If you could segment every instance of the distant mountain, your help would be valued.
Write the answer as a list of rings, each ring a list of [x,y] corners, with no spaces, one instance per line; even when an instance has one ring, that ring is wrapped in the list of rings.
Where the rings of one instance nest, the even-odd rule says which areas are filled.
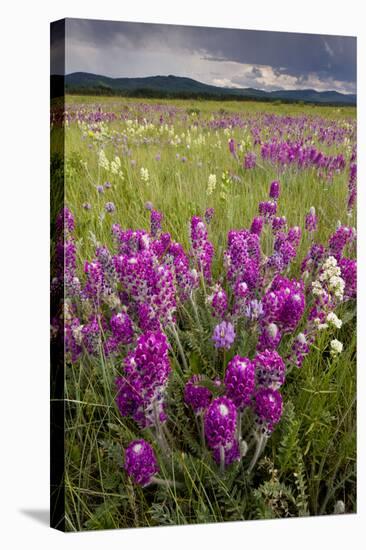
[[[334,91],[319,92],[311,89],[299,90],[282,90],[269,92],[252,88],[235,88],[221,87],[205,84],[190,78],[171,75],[167,76],[157,76],[138,78],[114,78],[82,72],[77,72],[64,76],[52,75],[51,80],[51,96],[62,95],[64,85],[66,93],[131,96],[144,97],[180,97],[230,99],[250,99],[262,101],[270,101],[297,102],[338,105],[356,105],[356,94],[344,94]]]

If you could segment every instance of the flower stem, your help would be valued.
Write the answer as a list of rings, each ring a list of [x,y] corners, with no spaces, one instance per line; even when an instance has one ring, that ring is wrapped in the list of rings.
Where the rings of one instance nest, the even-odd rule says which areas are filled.
[[[220,446],[220,470],[221,474],[224,474],[225,468],[225,450],[224,446]]]
[[[178,332],[174,324],[171,324],[171,328],[176,341],[179,352],[181,356],[185,371],[187,372],[188,371],[188,367],[183,348],[181,343],[180,340]]]
[[[150,483],[154,483],[160,485],[168,487],[183,487],[184,485],[183,483],[166,479],[161,479],[154,476],[151,479]]]
[[[247,471],[249,474],[252,471],[260,456],[263,451],[267,441],[267,436],[263,435],[265,434],[260,434],[257,440],[257,443],[254,455],[253,454],[252,460]]]

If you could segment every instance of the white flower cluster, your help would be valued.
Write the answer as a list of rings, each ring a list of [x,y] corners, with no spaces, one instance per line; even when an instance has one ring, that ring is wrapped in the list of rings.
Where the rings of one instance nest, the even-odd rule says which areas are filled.
[[[342,320],[338,318],[338,317],[334,312],[330,312],[327,316],[327,318],[326,318],[328,323],[338,329],[340,329],[342,326]]]
[[[330,350],[331,355],[336,356],[343,352],[343,344],[339,340],[335,339],[330,342],[331,352]]]
[[[111,161],[110,166],[110,167],[112,174],[117,175],[123,179],[123,173],[121,169],[121,161],[119,157],[117,156],[115,156],[114,160]]]
[[[211,195],[214,191],[216,187],[217,181],[216,175],[214,174],[210,174],[208,178],[207,195]]]
[[[329,294],[333,297],[337,298],[338,301],[343,301],[345,282],[340,275],[341,271],[337,263],[337,260],[333,256],[329,256],[325,261],[318,279],[312,283],[312,291],[313,295],[326,298]]]
[[[105,153],[104,149],[101,149],[99,152],[98,162],[99,166],[107,171],[109,171],[110,165]]]
[[[321,323],[320,317],[313,320],[316,323],[318,330],[324,330],[328,328],[329,328],[329,326],[339,329],[342,327],[342,320],[338,318],[338,316],[333,312],[329,312],[326,318],[327,322]]]
[[[140,171],[140,176],[142,181],[146,183],[148,183],[150,178],[148,169],[143,167],[142,167]]]

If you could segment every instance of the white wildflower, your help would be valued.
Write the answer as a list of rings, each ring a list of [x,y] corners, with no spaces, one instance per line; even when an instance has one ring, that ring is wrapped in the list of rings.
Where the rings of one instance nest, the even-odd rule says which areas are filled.
[[[140,171],[140,176],[142,181],[146,183],[148,183],[150,178],[149,176],[149,172],[147,168],[142,167]]]
[[[330,312],[327,316],[327,321],[336,328],[339,329],[342,327],[342,320],[338,318],[338,317],[334,312]]]
[[[215,187],[216,189],[217,179],[215,174],[210,174],[208,178],[208,184],[207,191],[207,195],[211,195],[215,189]]]
[[[335,356],[339,354],[342,353],[343,349],[343,344],[339,340],[335,339],[330,342],[331,349],[331,353],[334,357]]]
[[[106,169],[104,170],[109,171],[109,162],[107,158],[103,149],[101,149],[99,153],[98,163],[100,167]]]

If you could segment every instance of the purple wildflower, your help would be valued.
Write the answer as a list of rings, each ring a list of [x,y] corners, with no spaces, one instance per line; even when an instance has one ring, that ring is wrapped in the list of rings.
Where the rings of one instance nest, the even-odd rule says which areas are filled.
[[[351,259],[345,257],[341,258],[338,264],[341,270],[341,276],[345,283],[344,295],[345,299],[355,299],[357,292],[357,260]]]
[[[306,216],[305,222],[305,226],[306,230],[310,233],[316,231],[317,227],[317,220],[315,208],[312,206],[309,211],[309,212]]]
[[[106,212],[111,213],[113,213],[116,209],[115,204],[112,202],[108,202],[105,204],[105,208]]]
[[[305,333],[299,333],[295,339],[292,346],[290,355],[289,360],[296,365],[297,368],[301,368],[304,360],[307,354],[309,353],[310,349]]]
[[[151,483],[152,478],[159,470],[156,457],[153,449],[149,443],[142,439],[132,441],[125,451],[125,459],[124,468],[128,474],[136,484],[138,484],[144,487]]]
[[[205,434],[209,446],[214,449],[221,446],[225,447],[228,444],[233,440],[236,428],[237,414],[236,406],[229,398],[222,396],[213,400],[205,412],[204,421]]]
[[[285,365],[281,356],[274,350],[270,351],[265,349],[265,351],[256,355],[253,361],[255,367],[256,381],[258,386],[268,388],[277,389],[285,382]]]
[[[190,236],[192,248],[192,252],[197,262],[199,270],[202,271],[205,279],[210,282],[212,277],[211,272],[212,262],[214,251],[212,243],[208,239],[207,228],[203,221],[198,216],[193,216],[191,220],[190,229]]]
[[[196,415],[206,409],[210,403],[212,398],[212,392],[206,387],[200,384],[204,379],[204,377],[199,375],[195,375],[186,383],[184,391],[184,400],[186,404],[191,406]]]
[[[129,353],[125,359],[125,377],[116,379],[116,385],[119,390],[116,397],[117,406],[123,416],[131,415],[140,427],[152,426],[159,422],[164,422],[166,418],[164,401],[168,379],[171,371],[168,354],[168,345],[166,337],[162,332],[147,332],[138,338],[135,349]]]
[[[226,369],[225,378],[225,383],[227,396],[233,401],[237,408],[243,410],[246,406],[250,405],[253,396],[255,385],[255,371],[254,364],[247,358],[236,355],[229,362]]]
[[[260,388],[255,395],[255,403],[256,423],[263,432],[268,435],[272,432],[275,426],[279,421],[282,415],[283,405],[282,397],[279,391],[271,388]]]
[[[263,218],[261,217],[254,217],[252,221],[251,227],[250,229],[251,233],[255,234],[259,236],[260,236],[263,228]]]
[[[229,466],[234,462],[240,460],[240,453],[238,441],[236,439],[232,439],[231,441],[224,446],[225,462],[225,466]],[[221,448],[217,447],[213,449],[213,457],[217,464],[220,464],[220,449]]]
[[[263,217],[266,222],[269,222],[275,215],[277,211],[277,203],[274,201],[263,201],[259,203],[259,214]]]
[[[273,350],[277,349],[281,340],[282,336],[276,324],[272,323],[266,324],[262,323],[260,335],[258,340],[257,349],[258,351]]]
[[[280,182],[278,181],[272,181],[272,182],[270,185],[269,197],[275,200],[276,201],[278,200],[280,193]]]
[[[249,152],[245,155],[244,160],[244,168],[247,169],[254,169],[256,165],[256,154],[253,152]]]
[[[213,339],[216,348],[225,348],[229,350],[235,339],[236,334],[235,333],[234,326],[229,322],[224,321],[215,327],[212,339]]]
[[[230,138],[228,144],[229,146],[229,150],[231,154],[235,157],[236,156],[235,147],[235,142],[233,138]]]
[[[214,208],[207,208],[205,212],[205,220],[208,226],[210,224],[214,215]]]
[[[228,303],[227,293],[225,291],[220,285],[216,285],[212,295],[208,297],[208,301],[211,305],[213,312],[213,316],[216,318],[223,319],[227,313]]]
[[[156,210],[152,209],[150,212],[150,230],[151,234],[153,237],[157,237],[161,231],[162,227],[161,226],[163,215],[162,213]]]

